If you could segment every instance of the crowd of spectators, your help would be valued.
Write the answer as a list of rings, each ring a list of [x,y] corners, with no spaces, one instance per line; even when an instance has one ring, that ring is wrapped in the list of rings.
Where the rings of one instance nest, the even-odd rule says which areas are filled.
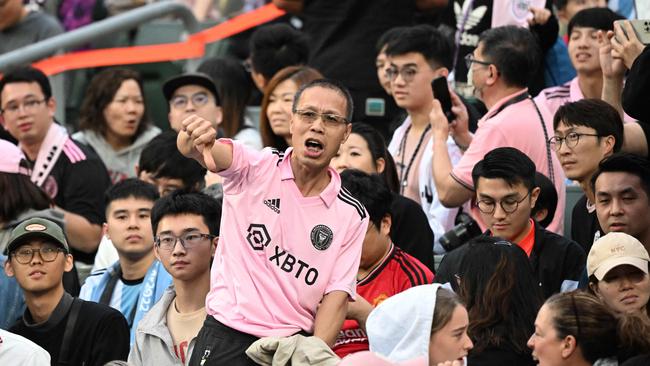
[[[388,365],[473,366],[506,365],[646,365],[650,359],[650,88],[650,19],[650,6],[639,0],[503,0],[331,1],[273,0],[290,17],[258,28],[249,39],[247,60],[229,56],[205,58],[196,69],[164,80],[159,91],[168,105],[167,121],[152,121],[141,74],[123,66],[98,70],[87,85],[77,121],[57,121],[57,101],[45,73],[27,64],[9,69],[0,78],[0,257],[0,365]],[[55,17],[18,0],[0,0],[0,54],[63,32]],[[66,31],[144,4],[122,1],[63,1],[57,6]],[[190,3],[200,20],[215,16],[208,1]],[[261,108],[250,109],[257,97]]]

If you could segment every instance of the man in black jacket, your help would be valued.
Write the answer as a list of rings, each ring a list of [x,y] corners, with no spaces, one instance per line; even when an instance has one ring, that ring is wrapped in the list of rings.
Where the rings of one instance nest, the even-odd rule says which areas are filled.
[[[9,258],[5,264],[5,271],[8,276],[16,277],[17,282],[23,290],[27,307],[22,318],[10,328],[10,332],[23,336],[45,349],[50,354],[52,365],[103,365],[110,360],[126,360],[129,349],[129,331],[125,318],[117,311],[107,306],[74,298],[64,291],[62,280],[63,273],[71,270],[73,261],[67,241],[60,227],[52,221],[40,218],[33,218],[20,223],[12,232],[8,245]]]
[[[535,165],[527,156],[517,149],[505,147],[495,149],[486,154],[484,158],[475,165],[472,172],[473,182],[476,189],[476,204],[488,229],[483,235],[497,236],[516,244],[524,250],[529,257],[543,294],[547,298],[558,292],[576,289],[587,258],[584,251],[577,243],[548,231],[530,218],[531,209],[535,206],[540,190],[535,184]],[[460,272],[460,265],[468,247],[464,245],[444,256],[434,280],[440,283],[451,282],[452,286],[457,286],[454,276]]]

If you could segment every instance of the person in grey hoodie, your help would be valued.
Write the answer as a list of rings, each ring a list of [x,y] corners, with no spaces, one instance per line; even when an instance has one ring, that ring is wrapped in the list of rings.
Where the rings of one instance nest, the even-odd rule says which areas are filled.
[[[173,284],[165,292],[161,298],[141,320],[136,331],[135,341],[128,358],[130,365],[186,365],[189,361],[195,343],[195,339],[207,315],[205,309],[205,298],[209,290],[211,262],[218,240],[221,211],[221,204],[216,200],[202,193],[185,193],[177,191],[158,200],[154,206],[151,215],[152,227],[155,234],[155,254],[173,278]]]
[[[370,314],[365,324],[371,351],[393,362],[411,361],[408,365],[427,365],[434,366],[456,361],[455,365],[459,364],[466,365],[465,358],[474,345],[467,333],[469,323],[467,311],[458,297],[450,290],[439,284],[432,284],[412,287],[387,299],[378,305]]]
[[[142,151],[149,141],[161,132],[159,128],[152,126],[147,117],[143,94],[142,80],[137,72],[127,69],[107,69],[95,75],[88,88],[80,110],[79,126],[80,130],[72,136],[76,141],[88,145],[94,149],[106,166],[113,184],[125,179],[136,177],[136,166]]]

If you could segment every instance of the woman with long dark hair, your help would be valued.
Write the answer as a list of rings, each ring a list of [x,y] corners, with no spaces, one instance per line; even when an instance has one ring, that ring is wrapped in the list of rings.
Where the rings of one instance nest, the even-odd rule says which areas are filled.
[[[474,348],[468,357],[468,365],[473,366],[498,365],[515,365],[522,366],[535,364],[527,347],[527,341],[534,328],[535,317],[542,302],[542,295],[526,253],[516,245],[497,237],[479,236],[468,243],[468,250],[461,263],[461,272],[458,276],[460,295],[466,304],[470,320],[468,332],[474,343]]]

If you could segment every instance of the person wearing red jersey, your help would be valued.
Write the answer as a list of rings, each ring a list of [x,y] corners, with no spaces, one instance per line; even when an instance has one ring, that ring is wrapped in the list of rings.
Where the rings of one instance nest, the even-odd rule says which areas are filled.
[[[375,306],[387,298],[414,286],[433,283],[433,273],[422,263],[393,244],[390,237],[392,196],[382,179],[375,175],[369,175],[359,170],[349,169],[341,173],[342,184],[350,193],[364,205],[370,217],[368,228],[364,238],[360,264],[357,276],[357,300],[349,303],[346,319],[333,347],[334,352],[341,358],[349,354],[370,349],[365,328],[366,319]]]

